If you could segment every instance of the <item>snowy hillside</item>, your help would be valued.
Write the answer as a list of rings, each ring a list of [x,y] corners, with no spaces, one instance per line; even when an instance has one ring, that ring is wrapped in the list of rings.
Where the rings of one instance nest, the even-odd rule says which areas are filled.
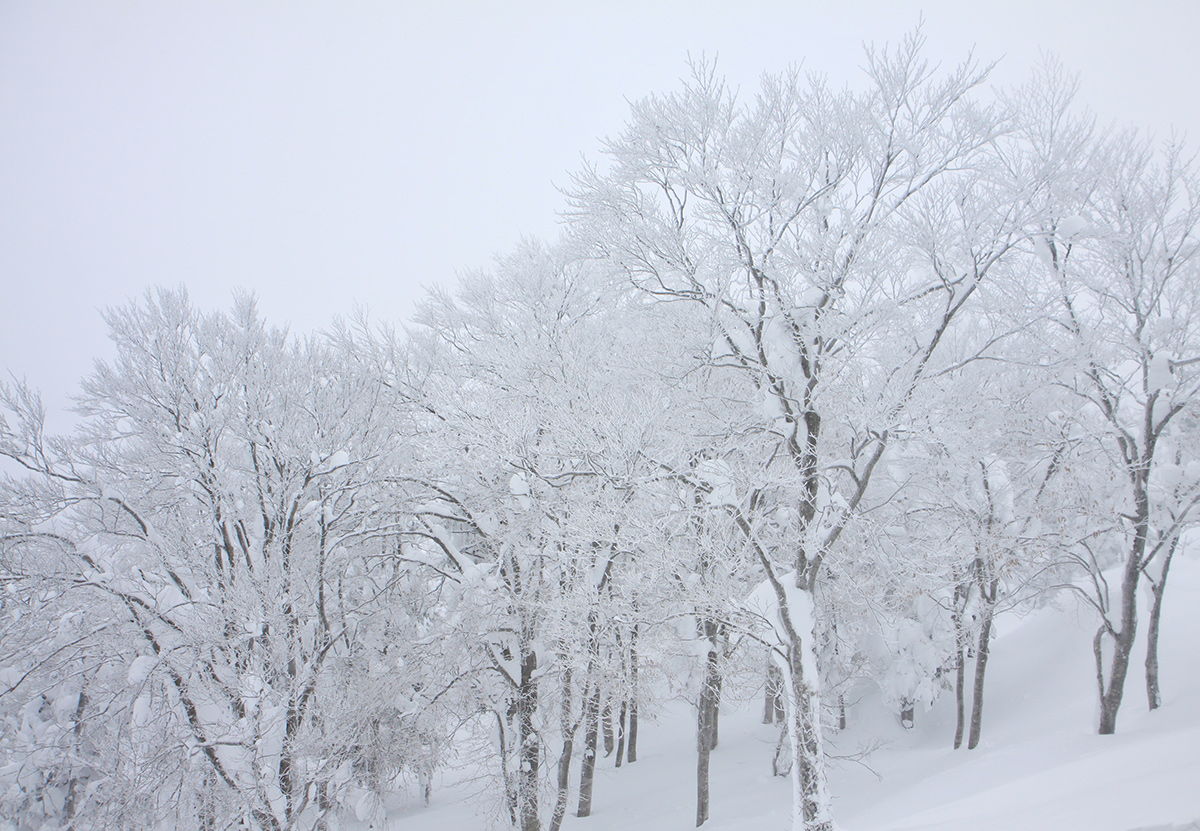
[[[1200,562],[1194,556],[1177,561],[1164,606],[1161,651],[1165,702],[1159,711],[1147,713],[1140,672],[1142,655],[1136,655],[1116,736],[1096,736],[1096,699],[1090,621],[1067,601],[1024,617],[1003,617],[993,649],[983,739],[976,751],[951,750],[954,727],[953,698],[946,694],[929,713],[918,713],[914,730],[906,730],[869,695],[851,711],[849,729],[832,741],[831,753],[849,758],[871,743],[883,743],[860,762],[846,759],[836,762],[830,775],[837,819],[843,831],[1141,831],[1145,829],[1182,831],[1200,827],[1200,643]],[[619,770],[602,760],[592,818],[568,817],[563,827],[577,831],[680,831],[694,827],[695,752],[693,711],[679,705],[645,729],[639,762]],[[760,702],[753,702],[735,711],[723,711],[721,744],[714,753],[711,831],[781,831],[790,825],[790,794],[787,780],[769,775],[775,728],[759,724]],[[392,812],[390,827],[399,831],[466,831],[491,825],[486,809],[466,784],[436,790],[429,808],[412,806]]]

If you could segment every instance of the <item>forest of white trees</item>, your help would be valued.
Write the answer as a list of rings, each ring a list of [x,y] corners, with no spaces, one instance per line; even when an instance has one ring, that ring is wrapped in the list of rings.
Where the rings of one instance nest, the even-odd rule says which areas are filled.
[[[756,698],[780,737],[762,765],[791,781],[795,829],[832,831],[824,745],[868,684],[910,725],[941,695],[954,697],[963,754],[988,732],[986,670],[995,615],[1064,599],[1091,615],[1099,733],[1117,732],[1122,710],[1160,704],[1156,637],[1172,559],[1200,509],[1200,173],[1183,146],[1098,127],[1072,104],[1073,80],[1050,61],[1021,89],[989,91],[986,66],[930,67],[914,34],[896,48],[867,52],[864,83],[847,90],[797,72],[764,77],[757,90],[734,93],[710,64],[697,62],[677,89],[634,103],[626,127],[572,178],[559,241],[527,241],[451,289],[431,291],[410,322],[336,321],[320,334],[289,333],[266,323],[248,294],[224,312],[196,308],[183,289],[159,289],[105,314],[116,355],[81,382],[73,433],[49,436],[38,392],[13,378],[0,391],[0,723],[0,826],[21,829],[330,829],[379,818],[396,790],[428,794],[439,769],[482,761],[490,816],[525,831],[557,830],[567,815],[591,813],[596,763],[637,764],[638,729],[670,698],[690,700],[696,716],[696,825],[708,819],[708,755],[718,743],[721,697]]]

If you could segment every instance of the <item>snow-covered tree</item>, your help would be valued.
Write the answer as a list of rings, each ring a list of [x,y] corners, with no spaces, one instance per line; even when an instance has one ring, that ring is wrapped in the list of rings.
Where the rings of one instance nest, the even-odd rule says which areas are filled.
[[[710,363],[738,376],[747,412],[757,414],[758,467],[770,477],[749,485],[730,505],[751,543],[765,512],[791,525],[776,546],[755,545],[773,591],[786,660],[789,724],[793,734],[795,827],[832,828],[822,759],[817,681],[812,669],[811,599],[826,559],[862,500],[895,426],[951,323],[1018,236],[1014,212],[1021,204],[1002,167],[989,160],[1004,124],[996,114],[969,102],[968,93],[987,74],[969,62],[945,76],[934,73],[920,56],[920,36],[909,37],[897,51],[867,53],[869,90],[857,94],[837,92],[816,78],[806,84],[796,72],[765,78],[756,99],[740,103],[707,65],[699,64],[681,91],[636,103],[626,133],[606,146],[607,166],[579,173],[571,194],[573,229],[614,273],[653,298],[692,301],[704,310],[715,337]],[[919,268],[913,213],[920,214],[925,193],[967,229],[951,257]]]
[[[398,356],[376,362],[384,384],[395,392],[398,405],[422,414],[422,442],[403,478],[420,497],[406,543],[439,570],[447,591],[462,596],[455,603],[459,640],[470,645],[461,670],[476,707],[484,710],[499,756],[506,812],[513,823],[528,831],[545,823],[543,791],[553,794],[548,826],[558,828],[568,807],[572,758],[582,748],[577,814],[590,814],[595,771],[607,713],[626,711],[629,760],[634,759],[638,665],[651,631],[639,623],[655,604],[645,601],[647,557],[661,557],[663,531],[651,514],[665,487],[654,448],[665,414],[652,371],[656,331],[643,320],[646,310],[604,288],[587,263],[572,261],[559,249],[530,242],[499,262],[494,273],[465,277],[456,294],[436,293],[426,300],[405,343],[365,345],[360,351]],[[560,743],[555,776],[551,742],[556,733]]]
[[[1147,690],[1151,709],[1159,705],[1155,641],[1167,571],[1181,534],[1195,520],[1200,491],[1200,467],[1194,457],[1200,390],[1200,178],[1179,145],[1170,144],[1161,151],[1131,135],[1120,135],[1093,143],[1075,173],[1077,186],[1059,196],[1035,245],[1050,282],[1062,360],[1060,383],[1077,401],[1072,417],[1093,438],[1091,463],[1118,484],[1116,500],[1090,534],[1081,535],[1079,559],[1092,575],[1089,599],[1102,620],[1095,641],[1101,734],[1114,732],[1138,625],[1137,596],[1142,579],[1150,582],[1153,598],[1147,666]],[[1121,562],[1117,597],[1111,599],[1102,573],[1115,558]]]
[[[36,701],[52,692],[72,695],[89,728],[118,734],[105,748],[112,774],[92,777],[87,788],[129,789],[146,801],[147,817],[174,813],[179,826],[219,827],[240,820],[267,829],[320,826],[353,792],[364,806],[379,805],[378,796],[361,789],[371,777],[358,766],[367,751],[355,718],[332,707],[363,677],[383,675],[356,713],[381,716],[400,693],[424,682],[396,671],[396,661],[422,625],[422,595],[386,562],[401,523],[397,505],[384,488],[402,441],[378,404],[378,387],[365,377],[348,373],[341,357],[320,340],[299,341],[262,323],[250,299],[240,299],[231,314],[197,312],[182,291],[161,291],[107,315],[117,357],[83,382],[78,433],[68,439],[47,439],[35,397],[23,388],[5,388],[0,452],[29,470],[27,478],[5,482],[4,542],[7,562],[23,562],[10,578],[33,598],[59,592],[83,644],[69,662],[51,639],[6,669],[8,699]],[[425,752],[397,739],[385,752],[393,769]],[[95,649],[129,672],[100,672],[85,656]],[[379,674],[371,664],[389,661],[393,669]],[[41,677],[53,666],[61,677]],[[126,719],[128,730],[107,723]]]

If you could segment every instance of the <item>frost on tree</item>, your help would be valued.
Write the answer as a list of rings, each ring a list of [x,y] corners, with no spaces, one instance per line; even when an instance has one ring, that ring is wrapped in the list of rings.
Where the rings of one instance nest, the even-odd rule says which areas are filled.
[[[352,373],[328,342],[294,340],[264,325],[247,298],[227,314],[201,314],[181,292],[163,291],[106,315],[117,355],[83,382],[80,429],[67,439],[45,437],[37,399],[23,388],[3,388],[5,415],[0,451],[29,470],[29,477],[4,484],[5,563],[25,562],[16,586],[28,616],[62,613],[73,650],[55,649],[55,640],[27,641],[30,653],[5,673],[24,673],[4,701],[66,696],[78,711],[27,722],[40,737],[35,764],[54,767],[38,782],[19,780],[18,792],[59,787],[64,795],[40,798],[65,822],[141,827],[173,814],[180,824],[214,828],[241,821],[263,829],[319,827],[332,813],[388,791],[400,769],[426,765],[436,752],[437,732],[424,722],[425,693],[437,685],[430,666],[405,657],[413,633],[431,625],[420,578],[397,568],[389,557],[400,526],[398,505],[383,489],[399,446],[393,423],[381,417],[375,385]],[[89,778],[80,760],[88,759],[109,775]],[[47,745],[48,724],[64,734]]]
[[[739,500],[721,498],[760,556],[765,573],[792,573],[793,588],[811,594],[823,579],[823,565],[868,491],[873,470],[959,312],[1018,238],[1022,200],[992,155],[1003,133],[998,115],[970,102],[969,92],[986,74],[969,63],[941,77],[920,58],[920,36],[912,36],[893,52],[868,52],[867,91],[838,94],[816,79],[806,84],[796,72],[766,78],[754,101],[739,102],[708,65],[698,64],[681,91],[637,102],[625,133],[605,146],[605,163],[577,174],[571,194],[573,231],[617,277],[652,298],[689,301],[702,307],[714,340],[705,362],[728,386],[721,397],[741,404],[727,413],[732,432],[758,450],[745,456],[758,471]],[[800,779],[795,796],[795,827],[831,828],[818,738],[820,705],[815,683],[802,669],[814,640],[796,629],[788,647],[788,712],[803,740],[792,744]],[[754,538],[763,522],[786,530],[765,546]],[[954,229],[950,237],[927,238],[932,227]],[[886,332],[915,330],[918,336],[888,340]]]

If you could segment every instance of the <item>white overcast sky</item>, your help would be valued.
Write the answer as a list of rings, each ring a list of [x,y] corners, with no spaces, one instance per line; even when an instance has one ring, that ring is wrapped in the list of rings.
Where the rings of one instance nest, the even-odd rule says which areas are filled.
[[[487,264],[526,234],[553,237],[568,173],[597,151],[600,137],[621,132],[629,101],[674,87],[690,53],[717,56],[721,73],[750,96],[760,74],[800,63],[840,84],[858,81],[864,42],[896,42],[924,16],[930,58],[953,65],[973,47],[978,58],[1002,61],[994,78],[1004,84],[1021,81],[1047,49],[1082,77],[1081,100],[1107,122],[1133,124],[1164,138],[1175,126],[1200,147],[1200,3],[1196,0],[957,0],[881,0],[520,2],[32,2],[0,0],[0,372],[30,379],[54,409],[62,406],[95,359],[109,354],[99,310],[139,296],[148,286],[184,284],[203,308],[226,308],[236,287],[253,289],[267,318],[307,333],[362,304],[378,319],[403,320],[425,287]]]

